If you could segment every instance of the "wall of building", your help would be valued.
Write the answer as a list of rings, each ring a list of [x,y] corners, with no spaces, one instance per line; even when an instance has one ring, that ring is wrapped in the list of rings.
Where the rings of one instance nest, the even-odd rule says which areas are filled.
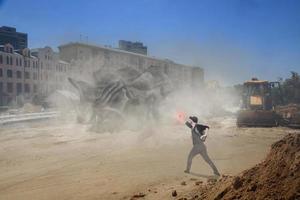
[[[144,70],[151,66],[160,67],[170,78],[173,82],[176,87],[181,86],[201,86],[203,82],[204,73],[202,68],[195,67],[179,64],[167,59],[160,59],[152,57],[111,48],[86,44],[82,43],[70,43],[63,45],[59,46],[60,57],[61,59],[71,63],[73,69],[74,77],[79,74],[80,74],[79,78],[90,80],[91,79],[93,72],[99,69],[118,69],[126,67],[132,67],[140,70]]]
[[[67,79],[70,75],[70,64],[66,62],[59,60],[59,55],[49,47],[32,50],[26,48],[19,51],[14,50],[13,45],[7,44],[0,47],[0,106],[4,106],[13,103],[31,102],[35,98],[46,97],[58,89],[67,89]]]
[[[57,90],[67,89],[67,79],[70,75],[70,64],[59,59],[59,55],[58,53],[53,51],[51,47],[47,47],[35,49],[32,50],[32,54],[38,59],[39,63],[39,74],[38,74],[40,82],[39,89],[39,94],[43,96],[47,96]]]
[[[30,55],[30,49],[24,49],[19,52],[15,52],[12,45],[6,43],[0,50],[0,105],[6,105],[12,101],[22,101],[31,98],[37,94],[38,80],[38,59]]]

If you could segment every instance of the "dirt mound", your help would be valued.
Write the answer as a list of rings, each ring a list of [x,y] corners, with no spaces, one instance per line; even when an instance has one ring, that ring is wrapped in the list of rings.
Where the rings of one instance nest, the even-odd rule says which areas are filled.
[[[239,176],[234,177],[224,176],[215,183],[211,184],[205,188],[201,188],[197,192],[200,199],[300,199],[300,134],[289,134],[279,141],[273,144],[269,153],[264,161],[250,169],[245,171]],[[194,192],[193,196],[195,196]]]

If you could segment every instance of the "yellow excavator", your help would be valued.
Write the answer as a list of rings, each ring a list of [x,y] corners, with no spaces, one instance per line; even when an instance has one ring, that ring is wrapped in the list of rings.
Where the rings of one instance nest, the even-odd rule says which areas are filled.
[[[280,122],[281,118],[275,111],[275,106],[273,101],[272,88],[277,87],[280,89],[280,82],[271,82],[264,80],[258,80],[257,78],[253,78],[250,80],[245,82],[243,86],[243,90],[242,107],[238,113],[237,120],[237,126],[240,127],[246,126],[263,127],[269,127],[278,126]]]

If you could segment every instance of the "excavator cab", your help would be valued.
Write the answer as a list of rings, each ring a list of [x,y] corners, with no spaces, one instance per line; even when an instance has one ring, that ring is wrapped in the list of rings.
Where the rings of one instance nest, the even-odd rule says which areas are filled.
[[[252,80],[245,82],[243,86],[243,91],[242,108],[238,113],[237,124],[239,127],[246,126],[267,127],[278,126],[279,117],[273,109],[274,105],[273,106],[273,101],[272,88],[276,87],[280,87],[279,82],[270,82],[263,80],[259,80],[256,78],[252,78]]]
[[[273,107],[273,99],[272,88],[276,87],[280,87],[278,82],[271,82],[258,80],[254,78],[250,81],[248,81],[244,83],[243,101],[243,105],[245,109],[258,110],[271,110]]]

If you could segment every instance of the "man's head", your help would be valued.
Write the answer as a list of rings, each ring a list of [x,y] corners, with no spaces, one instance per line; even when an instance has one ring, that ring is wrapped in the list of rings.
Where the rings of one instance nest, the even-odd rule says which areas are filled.
[[[195,116],[190,116],[189,119],[195,124],[199,123],[198,122],[198,118]]]

